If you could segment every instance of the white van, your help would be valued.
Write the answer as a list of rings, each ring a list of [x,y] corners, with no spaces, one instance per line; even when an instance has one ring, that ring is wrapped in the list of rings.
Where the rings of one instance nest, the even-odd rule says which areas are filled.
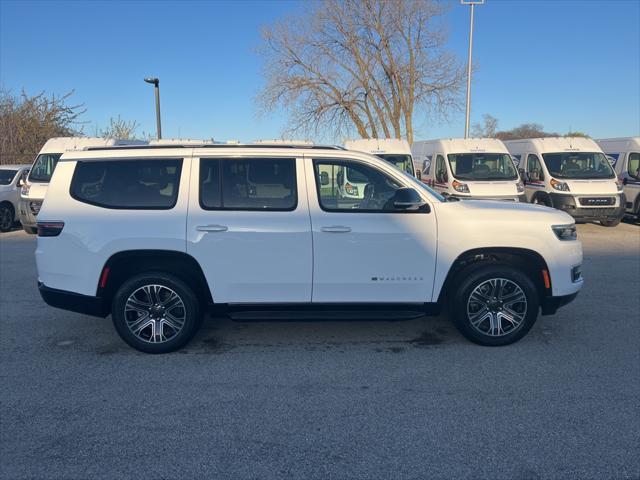
[[[420,180],[442,194],[463,199],[484,199],[514,201],[525,201],[524,188],[513,161],[505,145],[499,139],[483,138],[470,138],[466,139],[443,139],[415,142],[412,146],[413,157],[419,164]]]
[[[598,221],[604,226],[616,226],[624,215],[625,201],[622,182],[618,181],[616,176],[600,147],[592,139],[580,137],[549,137],[506,141],[507,148],[519,166],[520,172],[525,182],[525,192],[529,202],[545,205],[565,211],[580,221]]]
[[[410,147],[406,140],[385,138],[374,138],[370,139],[366,139],[346,140],[344,146],[347,150],[365,152],[376,156],[388,162],[411,176],[415,177],[415,169]],[[339,175],[337,179],[341,194],[348,198],[359,199],[365,198],[369,193],[364,191],[367,184],[366,179],[360,175],[354,169],[345,168]]]
[[[621,138],[600,139],[596,141],[607,157],[619,178],[623,182],[626,201],[626,212],[640,219],[640,137],[627,137]]]
[[[86,147],[106,147],[120,145],[142,145],[148,142],[136,140],[128,140],[108,139],[96,137],[56,137],[48,140],[41,149],[32,166],[29,174],[21,189],[19,212],[19,219],[26,233],[34,234],[37,232],[36,219],[45,196],[50,179],[63,152],[73,150],[80,150]]]

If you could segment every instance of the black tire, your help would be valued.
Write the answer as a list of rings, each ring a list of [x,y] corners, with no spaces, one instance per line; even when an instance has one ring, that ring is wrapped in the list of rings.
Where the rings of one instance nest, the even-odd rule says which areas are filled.
[[[514,343],[526,335],[537,319],[539,308],[539,299],[536,287],[528,275],[519,270],[504,264],[488,264],[471,266],[457,276],[458,282],[453,286],[454,290],[451,295],[450,310],[454,324],[465,337],[475,343],[486,346],[500,346]],[[479,302],[474,302],[470,297],[477,288],[483,289],[491,279],[507,280],[500,283],[505,286],[505,294],[502,298],[509,299],[520,298],[521,292],[527,303],[495,300],[491,296],[491,308],[485,304],[486,313],[482,315]],[[496,315],[474,327],[468,311],[477,308],[475,320],[488,314]],[[491,335],[484,330],[489,330],[492,321],[504,326],[502,334]],[[516,327],[513,322],[503,321],[505,314],[517,320],[518,315],[523,316]],[[509,292],[515,292],[516,297],[509,296]],[[520,290],[513,288],[512,284],[517,286]],[[475,315],[472,310],[471,316]]]
[[[601,220],[600,223],[602,226],[607,227],[614,227],[620,224],[622,220],[622,217],[620,218],[609,220]]]
[[[37,228],[35,227],[31,227],[23,226],[23,229],[26,233],[31,234],[37,234]]]
[[[535,196],[532,202],[532,203],[546,206],[552,208],[551,202],[545,196],[541,195],[536,195],[538,196]]]
[[[175,276],[160,272],[149,272],[136,275],[123,283],[117,291],[112,301],[112,317],[115,328],[122,339],[130,346],[140,351],[148,353],[168,353],[179,349],[189,342],[199,328],[202,322],[201,306],[193,290],[184,282]],[[136,335],[130,326],[140,319],[144,321],[144,312],[142,308],[137,311],[125,311],[127,304],[133,294],[135,308],[141,305],[137,300],[144,300],[146,293],[142,288],[146,286],[158,286],[153,295],[157,302],[147,308],[147,314],[146,321],[151,323]],[[182,303],[174,307],[152,311],[153,307],[160,304],[159,300],[166,300],[167,305],[171,304],[167,295],[167,291],[173,291]],[[172,311],[171,316],[184,317],[183,323],[180,329],[176,330],[169,327],[165,315]],[[167,328],[166,340],[151,340],[153,329],[160,325],[161,336]]]
[[[2,203],[0,206],[0,232],[7,232],[11,230],[15,222],[15,216],[13,206],[9,203]]]

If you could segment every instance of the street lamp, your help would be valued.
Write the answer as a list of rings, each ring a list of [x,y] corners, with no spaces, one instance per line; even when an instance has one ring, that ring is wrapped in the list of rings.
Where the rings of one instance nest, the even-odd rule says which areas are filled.
[[[470,110],[471,90],[472,53],[473,39],[474,8],[474,6],[484,4],[484,0],[461,0],[461,5],[470,5],[470,21],[469,40],[468,57],[467,80],[466,108],[465,131],[465,138],[469,137]]]
[[[161,129],[160,105],[159,92],[159,79],[154,77],[147,77],[143,79],[147,83],[154,85],[156,105],[157,134],[157,138],[160,139],[162,138]]]

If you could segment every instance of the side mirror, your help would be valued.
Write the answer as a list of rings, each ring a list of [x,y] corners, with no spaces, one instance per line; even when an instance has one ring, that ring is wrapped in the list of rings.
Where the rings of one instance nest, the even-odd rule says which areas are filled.
[[[24,177],[22,174],[18,179],[16,184],[17,188],[20,188],[25,185]]]
[[[627,185],[628,183],[628,177],[624,177],[622,181],[623,185]]]
[[[538,181],[540,178],[539,172],[537,170],[532,170],[528,175],[529,180]]]
[[[416,177],[418,180],[422,180],[422,171],[418,169],[417,171],[416,169]]]
[[[395,193],[393,199],[393,205],[396,210],[409,211],[415,211],[424,210],[424,208],[428,206],[416,190],[412,188],[399,188]]]
[[[329,176],[327,172],[321,172],[320,177],[320,182],[322,186],[328,185],[330,183],[329,180]]]

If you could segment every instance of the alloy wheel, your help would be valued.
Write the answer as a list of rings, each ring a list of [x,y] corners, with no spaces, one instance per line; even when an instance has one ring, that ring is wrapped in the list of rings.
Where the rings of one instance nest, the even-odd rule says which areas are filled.
[[[182,298],[172,289],[164,285],[150,284],[136,289],[127,299],[124,310],[126,324],[131,333],[141,340],[148,343],[162,343],[171,340],[183,329],[186,319],[186,309]]]
[[[467,303],[467,316],[471,327],[484,335],[495,337],[500,337],[511,333],[518,329],[524,322],[527,312],[527,301],[525,293],[520,286],[511,280],[504,278],[493,278],[482,282],[476,286],[469,296]]]

